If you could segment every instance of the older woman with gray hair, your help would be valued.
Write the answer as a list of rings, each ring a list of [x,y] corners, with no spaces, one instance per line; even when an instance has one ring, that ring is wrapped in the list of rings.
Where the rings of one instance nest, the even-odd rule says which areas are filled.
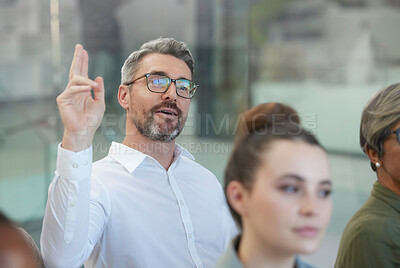
[[[343,233],[335,266],[340,268],[353,267],[385,267],[400,267],[400,84],[395,84],[387,87],[378,92],[367,104],[364,108],[362,115],[360,129],[360,144],[363,151],[370,160],[372,170],[376,172],[377,180],[374,184],[370,197],[359,211],[349,221]]]

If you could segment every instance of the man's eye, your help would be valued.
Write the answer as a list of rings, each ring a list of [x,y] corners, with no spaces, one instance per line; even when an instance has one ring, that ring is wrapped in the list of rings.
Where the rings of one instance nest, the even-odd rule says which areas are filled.
[[[182,85],[181,85],[177,87],[180,91],[188,91],[188,88],[186,86]]]
[[[166,85],[167,83],[168,82],[164,79],[154,79],[152,80],[151,81],[151,82],[153,85],[162,87]]]
[[[177,87],[179,90],[188,91],[190,88],[190,83],[186,81],[179,81],[179,83],[177,83]]]

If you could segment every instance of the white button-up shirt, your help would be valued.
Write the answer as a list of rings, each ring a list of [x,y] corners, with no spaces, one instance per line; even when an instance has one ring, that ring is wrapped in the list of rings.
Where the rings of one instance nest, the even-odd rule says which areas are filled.
[[[80,267],[85,261],[85,267],[137,267],[162,268],[213,267],[220,256],[236,233],[236,229],[226,203],[222,188],[214,175],[209,171],[193,161],[193,156],[183,148],[176,144],[173,163],[167,171],[153,158],[129,147],[114,142],[111,146],[108,156],[92,165],[92,147],[77,153],[65,150],[59,145],[56,176],[50,186],[41,239],[41,248],[46,267]]]

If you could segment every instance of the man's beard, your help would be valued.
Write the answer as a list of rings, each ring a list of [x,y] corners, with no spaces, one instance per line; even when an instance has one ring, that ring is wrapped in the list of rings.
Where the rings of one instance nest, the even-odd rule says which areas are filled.
[[[176,104],[172,102],[167,102],[155,106],[146,114],[144,119],[140,120],[137,112],[132,118],[133,123],[141,134],[146,137],[150,139],[155,141],[168,142],[173,141],[181,132],[183,128],[186,118],[182,115],[182,111],[178,108]],[[171,108],[175,110],[177,114],[178,118],[176,125],[172,125],[173,120],[166,118],[164,124],[162,125],[155,120],[154,116],[157,110],[160,110],[160,108]]]

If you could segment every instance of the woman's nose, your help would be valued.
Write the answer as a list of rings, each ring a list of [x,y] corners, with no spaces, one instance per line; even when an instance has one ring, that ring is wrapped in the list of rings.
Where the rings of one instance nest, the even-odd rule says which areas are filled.
[[[307,194],[302,202],[301,208],[300,209],[300,213],[305,216],[313,216],[319,213],[320,207],[319,200],[315,197],[309,194]]]

